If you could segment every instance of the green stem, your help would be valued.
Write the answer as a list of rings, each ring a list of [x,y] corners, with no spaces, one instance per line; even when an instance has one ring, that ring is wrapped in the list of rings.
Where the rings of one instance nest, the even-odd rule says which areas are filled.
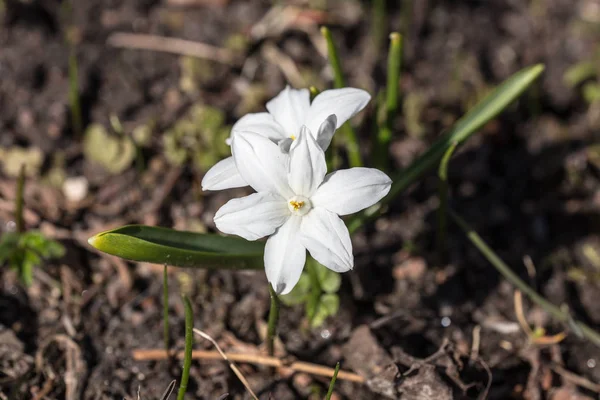
[[[25,174],[25,165],[23,164],[20,169],[17,182],[16,194],[15,205],[15,217],[16,231],[19,233],[23,233],[25,229],[24,228],[23,208],[24,202],[24,196]]]
[[[341,64],[338,53],[333,40],[330,30],[326,27],[321,27],[321,33],[326,41],[327,45],[328,56],[329,62],[332,68],[334,77],[334,88],[342,88],[346,86],[345,78],[342,71]]]
[[[307,301],[306,308],[307,306],[307,316],[312,325],[312,323],[314,318],[318,307],[322,292],[318,274],[317,269],[317,263],[315,259],[308,256],[305,267],[307,272],[310,279],[310,296]]]
[[[385,38],[385,36],[387,29],[387,19],[386,0],[374,0],[373,3],[372,28],[371,26],[372,34],[372,45],[374,46],[375,52],[379,51]]]
[[[570,314],[550,302],[519,278],[517,274],[506,264],[501,259],[463,219],[449,209],[449,215],[466,234],[469,239],[482,254],[498,271],[502,275],[510,282],[529,297],[532,301],[540,306],[557,320],[566,324],[573,325],[579,329],[581,334],[597,346],[600,347],[600,334],[584,323],[573,319]]]
[[[163,271],[163,314],[164,336],[164,341],[165,349],[168,353],[170,347],[169,322],[169,303],[168,305],[169,298],[168,277],[168,273],[167,266],[165,263]]]
[[[326,396],[326,400],[330,400],[333,393],[334,388],[337,377],[340,368],[340,364],[339,361],[336,365],[334,373],[330,382],[329,388]]]
[[[438,171],[439,183],[438,188],[440,205],[439,206],[437,214],[438,220],[437,243],[438,255],[442,261],[446,251],[447,233],[447,219],[448,197],[448,182],[447,171],[449,162],[457,146],[456,141],[448,148],[441,161]]]
[[[280,300],[277,294],[269,282],[269,289],[271,302],[270,303],[270,308],[268,320],[267,345],[268,352],[269,356],[274,356],[274,352],[275,348],[274,344],[277,333],[277,326],[279,318]]]
[[[402,37],[399,33],[395,32],[390,35],[390,42],[388,54],[387,71],[387,84],[385,92],[386,97],[385,102],[382,106],[382,121],[380,121],[377,137],[377,143],[375,157],[374,161],[379,169],[385,170],[389,169],[389,147],[392,137],[392,130],[393,120],[397,112],[398,105],[399,89],[400,72],[402,57]]]
[[[193,313],[191,304],[187,296],[182,295],[185,309],[185,342],[184,361],[180,385],[177,397],[177,400],[184,400],[184,399],[188,384],[192,358],[193,340]]]
[[[329,62],[332,68],[334,77],[334,88],[342,88],[346,86],[346,82],[342,71],[340,59],[332,37],[331,33],[327,27],[321,27],[321,32],[327,43],[328,56]],[[355,132],[349,123],[345,123],[340,129],[343,136],[346,140],[346,146],[348,154],[349,163],[351,167],[360,167],[364,165],[360,154],[360,147]],[[332,149],[332,152],[335,152],[335,144],[338,140],[334,134],[331,145]]]

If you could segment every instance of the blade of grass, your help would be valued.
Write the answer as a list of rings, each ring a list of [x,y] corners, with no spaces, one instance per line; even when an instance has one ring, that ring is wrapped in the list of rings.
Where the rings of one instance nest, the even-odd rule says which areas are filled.
[[[389,146],[392,136],[392,124],[398,108],[399,86],[400,73],[402,58],[402,36],[395,32],[390,35],[390,42],[388,56],[387,86],[385,91],[386,95],[386,100],[382,107],[382,122],[380,120],[373,160],[377,168],[385,171],[389,169]]]
[[[185,344],[184,361],[180,385],[177,397],[177,400],[184,400],[185,395],[189,379],[189,375],[191,366],[193,345],[193,313],[191,304],[187,296],[182,295],[185,311]]]
[[[268,320],[267,343],[268,356],[274,356],[275,348],[275,338],[277,334],[277,327],[279,318],[280,304],[280,300],[277,294],[270,283],[268,284],[271,301]]]
[[[169,307],[168,302],[169,298],[168,277],[168,268],[166,263],[163,268],[163,317],[164,339],[165,351],[169,351],[170,340],[169,333]]]
[[[16,193],[15,204],[15,218],[16,230],[18,233],[22,233],[25,231],[23,214],[24,196],[25,174],[25,165],[21,165],[17,181]]]
[[[321,32],[327,44],[328,58],[333,71],[335,88],[342,88],[346,86],[346,82],[342,71],[340,59],[332,37],[331,33],[327,27],[321,27]],[[350,124],[347,121],[340,129],[342,135],[345,139],[350,167],[360,167],[364,165],[360,154],[360,147],[354,130]],[[332,140],[331,147],[335,149],[337,140],[335,134]],[[336,164],[332,165],[337,168]]]
[[[484,125],[495,117],[525,91],[544,70],[544,65],[538,64],[524,69],[516,73],[501,84],[457,122],[451,130],[436,142],[422,155],[408,167],[393,177],[393,182],[390,192],[381,202],[356,215],[348,221],[348,228],[351,233],[355,231],[368,221],[376,217],[386,205],[405,189],[414,183],[439,162],[449,147],[456,142],[458,147]]]
[[[524,293],[535,303],[537,304],[557,320],[565,324],[572,324],[579,328],[584,337],[600,348],[600,334],[582,322],[573,319],[569,312],[563,310],[550,302],[528,285],[506,264],[499,257],[467,223],[459,216],[455,213],[449,210],[449,214],[454,221],[464,232],[468,238],[480,252],[496,269],[502,276]]]
[[[337,377],[340,368],[340,364],[338,361],[335,368],[334,374],[330,382],[329,388],[326,396],[326,400],[330,400],[333,393],[334,388]]]
[[[437,245],[438,255],[441,261],[446,254],[447,232],[447,218],[448,192],[447,171],[449,162],[456,148],[457,144],[455,141],[448,149],[444,155],[440,164],[438,172],[439,181],[438,190],[440,203],[437,214],[438,220]]]

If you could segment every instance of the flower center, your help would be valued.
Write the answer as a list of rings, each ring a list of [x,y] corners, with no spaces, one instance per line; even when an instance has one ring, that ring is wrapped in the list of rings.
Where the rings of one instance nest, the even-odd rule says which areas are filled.
[[[301,196],[295,196],[288,200],[288,207],[291,212],[296,215],[301,216],[305,215],[311,210],[312,206],[310,201],[308,198]]]
[[[295,135],[291,135],[290,137],[292,140],[296,140],[296,136]]]

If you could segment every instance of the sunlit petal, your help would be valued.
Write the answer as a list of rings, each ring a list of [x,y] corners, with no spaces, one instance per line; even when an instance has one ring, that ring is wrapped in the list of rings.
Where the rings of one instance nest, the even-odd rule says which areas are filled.
[[[266,104],[266,108],[278,123],[282,126],[285,131],[285,137],[289,137],[297,135],[306,118],[310,105],[310,95],[308,89],[293,89],[287,86],[282,92]],[[326,116],[322,117],[324,121]]]
[[[201,182],[202,190],[210,190],[214,191],[247,186],[248,185],[239,173],[233,157],[228,157],[228,158],[221,160],[207,171]]]
[[[336,129],[363,109],[371,99],[369,93],[363,90],[354,88],[342,88],[324,91],[315,97],[311,105],[306,118],[305,123],[311,132],[316,133],[323,122],[329,115],[334,114],[337,118],[337,122]]]
[[[301,244],[299,231],[302,217],[292,216],[267,240],[264,257],[266,274],[269,281],[278,294],[286,294],[291,291],[298,281],[303,270],[306,258],[306,248]]]
[[[290,152],[290,160],[289,185],[296,195],[310,197],[321,183],[323,180],[327,171],[327,167],[324,153],[306,127],[302,127],[299,135],[292,145]]]
[[[277,193],[286,198],[290,198],[293,194],[287,182],[287,173],[289,165],[289,156],[281,152],[278,146],[268,139],[258,134],[250,132],[236,132],[232,141],[232,151],[235,162],[239,172],[245,181],[258,192],[268,192]]]
[[[214,218],[214,221],[218,229],[224,233],[237,235],[249,240],[255,240],[274,233],[276,229],[283,225],[289,217],[290,213],[287,204],[283,198],[276,194],[266,192],[264,193],[255,193],[245,197],[230,200],[218,210]]]
[[[301,241],[313,258],[323,265],[332,270],[338,272],[345,272],[352,269],[354,261],[352,251],[352,245],[348,230],[343,221],[334,213],[322,208],[317,207],[312,209],[307,215],[302,218],[301,231]]]
[[[313,206],[318,207],[322,207],[339,215],[345,215],[355,213],[376,203],[384,197],[390,190],[392,181],[386,174],[376,169],[368,168],[353,168],[349,169],[336,171],[326,176],[324,181],[311,198]]]

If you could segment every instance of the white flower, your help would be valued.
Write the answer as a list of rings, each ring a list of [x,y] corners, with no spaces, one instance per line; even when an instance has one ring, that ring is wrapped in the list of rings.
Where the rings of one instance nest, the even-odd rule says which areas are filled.
[[[333,134],[342,124],[362,110],[370,100],[370,95],[364,90],[352,88],[347,88],[327,90],[317,95],[311,104],[309,91],[305,89],[296,90],[287,86],[280,94],[266,104],[267,112],[249,114],[243,117],[233,126],[230,139],[234,137],[236,132],[246,131],[258,133],[279,145],[282,151],[287,153],[294,138],[298,136],[302,126],[306,126],[311,133],[316,134],[316,141],[324,151],[329,147]],[[232,157],[228,157],[214,165],[205,175],[202,181],[202,190],[219,190],[247,186],[248,184],[239,173]]]
[[[390,191],[391,179],[379,170],[367,168],[353,168],[328,174],[324,152],[307,127],[302,127],[298,136],[291,147],[289,155],[282,153],[275,143],[261,135],[250,132],[238,132],[233,136],[232,145],[233,158],[243,180],[258,192],[248,196],[231,200],[218,210],[214,219],[216,226],[225,233],[238,235],[248,240],[254,240],[270,235],[266,243],[264,260],[267,278],[277,292],[281,294],[289,293],[298,281],[305,263],[306,249],[320,263],[336,272],[345,272],[353,268],[352,246],[349,233],[340,216],[354,213],[372,205],[385,196]]]

